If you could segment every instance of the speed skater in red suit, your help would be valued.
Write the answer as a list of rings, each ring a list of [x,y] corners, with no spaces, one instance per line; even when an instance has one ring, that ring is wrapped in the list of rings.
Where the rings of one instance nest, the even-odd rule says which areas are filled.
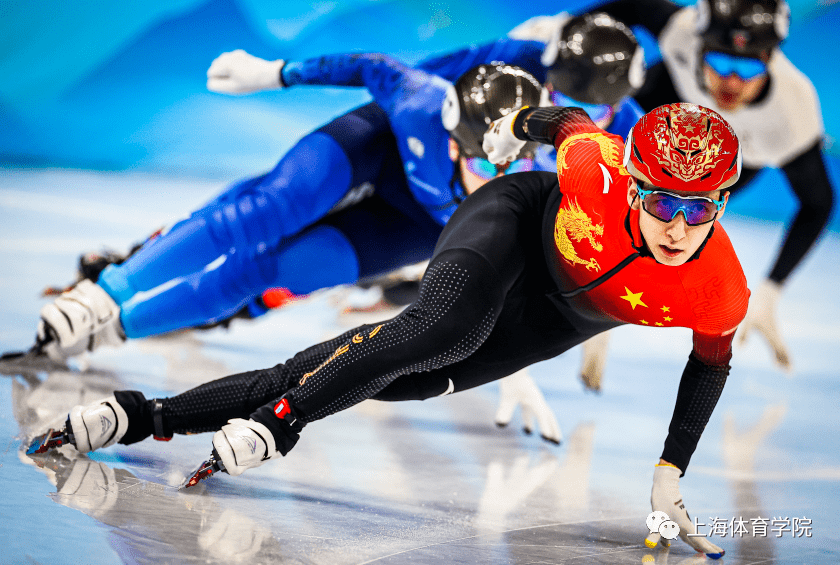
[[[214,432],[212,462],[232,476],[292,450],[304,426],[370,398],[386,401],[423,400],[469,389],[503,377],[536,362],[552,358],[597,334],[622,324],[693,329],[693,346],[684,369],[664,447],[653,475],[652,506],[677,523],[685,543],[715,559],[725,551],[694,532],[678,487],[727,380],[733,333],[746,314],[749,293],[740,263],[720,221],[724,213],[730,186],[738,180],[741,166],[740,145],[730,126],[715,112],[689,103],[665,105],[646,114],[633,128],[626,142],[596,127],[586,113],[576,108],[523,108],[492,123],[483,143],[490,160],[501,163],[513,157],[527,140],[550,144],[557,148],[557,174],[542,172],[516,173],[492,180],[459,207],[442,233],[421,284],[420,298],[394,318],[359,327],[310,348],[273,367],[224,377],[170,398],[148,399],[139,391],[118,391],[105,400],[72,409],[62,436],[83,452],[147,438],[166,439],[175,434]],[[35,440],[30,451],[49,448],[49,437]],[[653,533],[645,541],[651,548],[661,540]]]

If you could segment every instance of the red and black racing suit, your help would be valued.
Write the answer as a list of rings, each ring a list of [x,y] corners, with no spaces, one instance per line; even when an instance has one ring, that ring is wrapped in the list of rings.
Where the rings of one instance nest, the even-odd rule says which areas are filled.
[[[647,252],[638,229],[638,212],[630,210],[626,197],[630,178],[621,166],[622,140],[599,129],[579,109],[539,109],[529,124],[537,140],[552,141],[558,149],[558,174],[535,172],[509,175],[492,180],[461,205],[443,231],[421,285],[419,299],[394,318],[354,329],[332,340],[308,348],[276,367],[225,377],[166,400],[147,401],[137,392],[116,393],[121,404],[143,412],[143,417],[131,416],[129,430],[121,443],[131,443],[152,434],[191,433],[217,430],[231,418],[253,418],[270,428],[283,455],[295,444],[302,426],[370,398],[385,400],[426,399],[452,390],[457,392],[499,379],[533,363],[555,357],[600,332],[627,323],[657,327],[683,326],[694,330],[694,345],[681,379],[677,400],[662,457],[685,470],[722,390],[729,371],[732,331],[745,315],[749,292],[737,257],[723,228],[717,224],[702,248],[684,266],[662,266]],[[291,406],[296,422],[278,418],[273,410],[283,394]],[[158,430],[154,430],[152,403],[158,402]]]

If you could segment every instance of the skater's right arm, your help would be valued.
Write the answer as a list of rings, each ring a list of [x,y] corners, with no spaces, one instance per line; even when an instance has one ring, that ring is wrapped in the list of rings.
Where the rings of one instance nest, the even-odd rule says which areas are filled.
[[[706,335],[695,332],[693,340],[694,346],[682,374],[668,433],[661,457],[685,473],[692,455],[709,420],[725,385],[730,369],[729,363],[732,353],[734,329],[722,335]]]
[[[393,58],[382,54],[345,54],[325,55],[301,61],[287,61],[283,60],[269,61],[253,56],[242,50],[236,50],[219,56],[208,69],[208,89],[212,91],[237,94],[284,88],[301,85],[361,87],[368,89],[377,102],[384,106],[403,85],[405,77],[420,83],[428,82],[428,73],[405,66]]]
[[[665,512],[669,518],[678,524],[680,538],[698,552],[702,552],[712,559],[718,559],[725,553],[723,549],[710,542],[704,537],[696,535],[695,527],[689,517],[684,500],[679,489],[679,482],[716,405],[727,379],[730,370],[731,346],[735,328],[722,334],[704,335],[694,331],[694,346],[681,378],[676,402],[663,452],[654,472],[651,499],[652,510]],[[645,540],[646,547],[653,548],[660,540],[660,533],[651,532]]]
[[[475,46],[470,46],[457,51],[426,59],[418,64],[416,68],[442,77],[449,81],[454,82],[464,73],[475,66],[482,64],[488,64],[494,61],[502,61],[507,64],[521,67],[536,77],[541,83],[545,81],[545,74],[546,70],[541,61],[542,54],[545,48],[545,44],[539,41],[503,38],[496,41]]]
[[[253,56],[241,50],[220,55],[208,69],[208,90],[235,94],[306,85],[360,87],[367,88],[378,104],[387,111],[400,96],[410,95],[436,81],[440,90],[446,86],[445,81],[424,71],[405,66],[393,58],[382,54],[341,54],[320,56],[302,61],[267,61]]]
[[[360,87],[366,88],[381,107],[390,112],[398,98],[414,95],[434,82],[442,92],[447,84],[441,78],[404,65],[392,57],[377,53],[369,54],[346,54],[326,55],[302,61],[291,61],[286,63],[280,73],[284,86],[305,85]]]
[[[599,133],[610,135],[597,127],[582,109],[573,107],[542,107],[536,108],[526,107],[493,122],[484,137],[483,148],[488,155],[488,160],[495,164],[501,164],[512,160],[518,153],[527,141],[534,141],[559,148],[564,141],[571,136],[582,133]]]

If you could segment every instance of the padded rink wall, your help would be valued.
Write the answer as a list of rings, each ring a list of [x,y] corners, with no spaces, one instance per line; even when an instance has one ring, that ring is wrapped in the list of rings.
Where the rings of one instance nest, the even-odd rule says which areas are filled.
[[[146,171],[164,175],[206,178],[226,182],[266,171],[302,134],[370,98],[362,90],[314,87],[236,97],[209,93],[205,87],[205,72],[210,62],[222,52],[240,48],[267,59],[298,59],[335,52],[386,52],[409,63],[468,44],[492,40],[532,16],[585,9],[597,3],[536,0],[511,13],[507,0],[428,2],[405,0],[284,1],[251,0],[148,0],[113,3],[52,3],[48,12],[41,3],[4,3],[0,20],[0,161],[6,167],[56,167],[80,169]],[[840,187],[840,146],[835,141],[840,133],[840,98],[830,81],[840,75],[840,63],[835,55],[840,49],[840,4],[793,0],[791,36],[783,46],[788,57],[813,80],[821,99],[832,179]],[[794,200],[778,172],[768,171],[731,206],[734,212],[776,220],[788,219]],[[657,59],[656,49],[648,49],[648,59]],[[837,213],[831,225],[840,227]]]

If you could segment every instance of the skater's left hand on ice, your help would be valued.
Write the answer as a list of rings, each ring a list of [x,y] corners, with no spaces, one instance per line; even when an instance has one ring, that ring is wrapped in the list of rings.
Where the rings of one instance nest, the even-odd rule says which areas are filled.
[[[541,391],[525,369],[523,369],[499,381],[500,389],[500,400],[495,419],[497,426],[503,427],[509,424],[517,405],[521,405],[523,424],[525,432],[529,434],[533,431],[535,417],[539,426],[542,438],[558,445],[562,439],[562,435],[554,413],[547,403]]]
[[[778,329],[775,314],[781,291],[781,285],[768,279],[764,281],[758,289],[750,298],[747,314],[739,329],[739,344],[743,345],[753,329],[763,335],[773,350],[777,364],[788,372],[792,371],[792,366],[787,348]]]
[[[282,60],[269,61],[253,56],[241,49],[222,54],[213,61],[207,71],[207,87],[209,91],[231,94],[244,94],[267,90],[284,88],[279,74],[286,61]]]
[[[260,466],[267,460],[278,455],[274,438],[270,431],[262,424],[253,420],[232,419],[213,436],[213,446],[221,459],[226,472],[233,476],[239,475],[246,470]]]
[[[705,553],[708,558],[718,559],[724,555],[724,550],[709,541],[701,535],[696,535],[695,527],[686,510],[679,489],[680,469],[672,465],[660,463],[655,467],[651,497],[652,511],[661,511],[667,514],[668,518],[679,526],[679,537],[694,549],[699,552]],[[661,540],[666,547],[670,544],[657,532],[651,532],[645,539],[645,546],[652,548]]]
[[[519,112],[517,111],[509,114],[492,122],[488,130],[484,135],[482,147],[487,154],[490,162],[497,165],[506,163],[515,160],[520,151],[527,142],[516,138],[513,132],[513,124]]]

